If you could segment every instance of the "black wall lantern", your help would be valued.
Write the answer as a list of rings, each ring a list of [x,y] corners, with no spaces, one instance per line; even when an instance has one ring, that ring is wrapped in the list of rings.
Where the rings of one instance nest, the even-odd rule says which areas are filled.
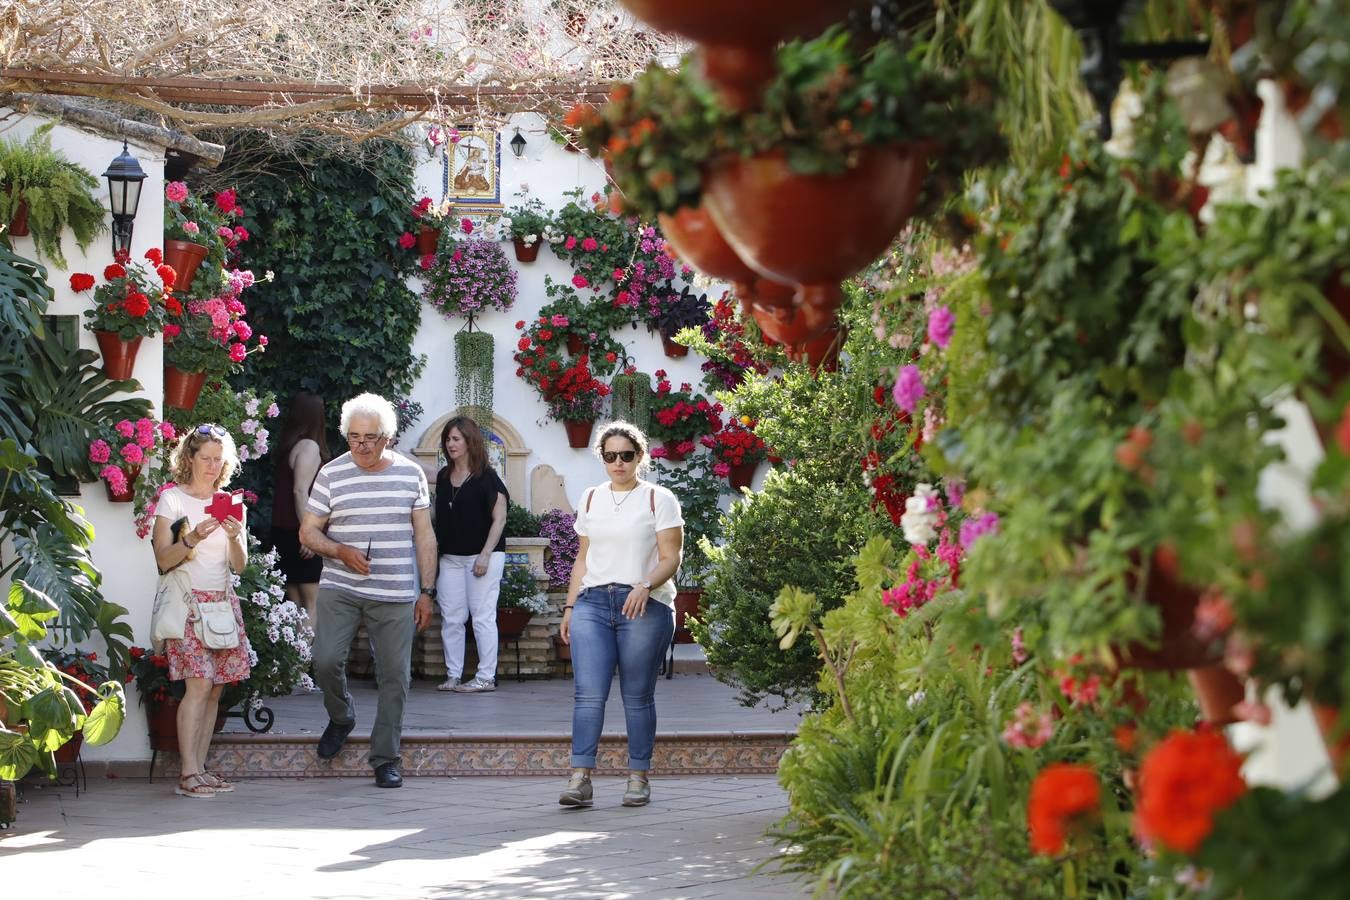
[[[129,152],[125,139],[122,153],[113,160],[104,176],[108,182],[111,212],[113,219],[112,237],[114,255],[123,252],[129,252],[132,239],[133,230],[143,182],[147,176],[135,158]]]
[[[513,153],[516,158],[522,158],[527,145],[527,142],[521,133],[520,128],[516,127],[514,136],[509,143]]]
[[[1083,46],[1080,74],[1099,112],[1099,134],[1102,140],[1110,139],[1112,132],[1110,113],[1123,76],[1122,61],[1164,61],[1209,54],[1209,41],[1185,41],[1131,44],[1122,42],[1123,26],[1141,5],[1137,0],[1048,0],[1049,5],[1078,33]]]

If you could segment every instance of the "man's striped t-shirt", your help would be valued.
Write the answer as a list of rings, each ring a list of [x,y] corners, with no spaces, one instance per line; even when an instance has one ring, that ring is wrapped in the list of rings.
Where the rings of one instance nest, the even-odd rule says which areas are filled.
[[[308,512],[328,519],[327,536],[334,541],[352,546],[371,557],[371,574],[361,575],[347,567],[340,559],[325,558],[320,585],[338,588],[368,599],[393,602],[415,602],[418,591],[412,511],[430,507],[427,477],[420,466],[396,452],[385,451],[392,464],[381,472],[370,472],[357,466],[348,452],[324,465],[315,479],[306,508]]]

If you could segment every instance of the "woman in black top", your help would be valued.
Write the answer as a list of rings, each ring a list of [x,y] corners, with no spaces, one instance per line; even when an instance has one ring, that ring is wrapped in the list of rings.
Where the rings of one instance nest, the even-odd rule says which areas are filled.
[[[489,464],[482,431],[472,418],[461,416],[448,420],[441,433],[441,444],[449,462],[436,476],[435,528],[440,556],[437,597],[442,617],[442,640],[448,677],[438,690],[470,693],[494,690],[498,643],[496,608],[505,561],[505,528],[509,491]],[[465,643],[465,621],[471,616],[478,653],[477,676],[461,683]]]
[[[275,473],[271,529],[272,541],[278,552],[280,568],[286,578],[286,597],[305,609],[311,626],[315,623],[316,606],[323,560],[299,544],[299,526],[316,473],[329,458],[325,434],[325,411],[323,399],[312,393],[301,391],[291,401],[281,443],[275,454]]]

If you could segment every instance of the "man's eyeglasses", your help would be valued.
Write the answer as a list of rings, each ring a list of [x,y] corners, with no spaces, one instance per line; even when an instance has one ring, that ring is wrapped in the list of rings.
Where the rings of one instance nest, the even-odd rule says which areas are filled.
[[[357,448],[372,447],[385,438],[383,435],[372,435],[368,434],[364,435],[348,434],[347,439],[350,446]]]
[[[617,459],[621,459],[626,463],[632,462],[637,456],[637,451],[633,450],[625,450],[623,451],[603,451],[601,454],[603,461],[608,464],[614,463]]]
[[[198,435],[220,438],[225,436],[229,433],[223,426],[212,423],[199,425],[195,430]]]

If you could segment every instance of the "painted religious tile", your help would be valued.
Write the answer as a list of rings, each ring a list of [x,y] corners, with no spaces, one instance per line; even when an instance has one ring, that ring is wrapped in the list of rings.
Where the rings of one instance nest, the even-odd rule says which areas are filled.
[[[458,139],[446,145],[443,158],[443,194],[461,212],[472,216],[476,213],[501,211],[502,207],[500,195],[500,166],[501,156],[500,135],[492,129],[458,129]]]

